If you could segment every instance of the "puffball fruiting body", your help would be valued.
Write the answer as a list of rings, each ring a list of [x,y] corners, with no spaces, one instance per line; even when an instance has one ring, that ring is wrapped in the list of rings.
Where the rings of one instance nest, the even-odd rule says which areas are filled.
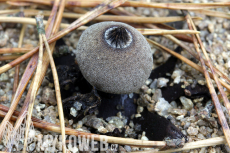
[[[82,34],[80,38],[77,46],[76,57],[80,69],[83,75],[87,81],[97,89],[107,93],[120,94],[131,93],[137,91],[144,83],[148,78],[151,72],[152,68],[153,60],[150,47],[148,43],[141,33],[134,28],[124,23],[118,22],[102,22],[93,25],[86,29]]]

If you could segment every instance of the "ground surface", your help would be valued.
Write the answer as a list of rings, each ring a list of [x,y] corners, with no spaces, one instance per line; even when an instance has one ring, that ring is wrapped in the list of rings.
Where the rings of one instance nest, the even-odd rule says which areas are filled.
[[[214,137],[223,136],[222,130],[217,118],[216,112],[213,108],[210,96],[206,86],[206,82],[203,75],[188,65],[178,60],[174,60],[175,67],[160,77],[153,77],[148,79],[138,94],[122,95],[121,97],[117,97],[118,101],[130,101],[133,103],[128,110],[137,110],[132,117],[132,111],[124,116],[120,113],[116,113],[103,119],[97,118],[94,113],[99,114],[101,110],[99,106],[99,111],[93,110],[93,114],[81,117],[76,120],[75,117],[79,115],[83,109],[84,101],[87,97],[69,102],[64,105],[66,115],[65,123],[67,127],[89,132],[104,134],[109,132],[115,135],[114,129],[118,127],[118,136],[143,139],[141,140],[147,140],[151,137],[142,124],[142,130],[137,120],[147,111],[156,112],[160,115],[170,120],[184,135],[188,136],[188,142],[196,141]],[[205,46],[214,65],[228,76],[230,75],[230,22],[226,19],[202,15],[191,12],[191,15],[202,17],[204,20],[194,21],[200,33],[201,38]],[[47,75],[42,84],[37,95],[33,112],[33,116],[51,123],[59,124],[53,81],[48,69]],[[9,24],[1,23],[2,28],[0,31],[0,47],[3,48],[17,47],[21,26],[20,24]],[[72,95],[68,94],[70,89],[73,95],[90,93],[91,89],[90,85],[86,83],[83,85],[76,80],[83,77],[79,73],[77,68],[67,73],[67,78],[63,77],[64,81],[74,78],[69,74],[77,75],[77,79],[71,81],[75,83],[74,87],[71,83],[62,86],[63,98],[64,99]],[[14,73],[14,68],[0,75],[0,103],[9,107],[11,101]],[[61,56],[66,56],[76,50],[77,42],[82,32],[80,31],[74,31],[63,38],[63,44],[56,48],[55,56],[57,60]],[[145,16],[163,16],[180,15],[180,11],[174,11],[162,9],[157,9],[135,8],[127,7],[126,10],[135,14]],[[49,151],[52,147],[47,145],[51,140],[44,142],[40,148],[36,147],[38,141],[38,137],[49,134],[56,135],[56,133],[38,129],[35,128],[29,137],[36,137],[29,145],[29,151],[34,152]],[[23,47],[34,47],[38,45],[38,36],[36,32],[35,26],[27,25],[25,36],[23,42]],[[164,64],[169,59],[169,55],[162,51],[151,46],[154,59],[153,67],[155,68]],[[220,145],[218,146],[212,146],[204,148],[191,150],[184,152],[199,153],[230,152],[230,148],[226,145]],[[149,38],[156,41],[173,50],[177,48],[175,44],[169,40],[161,36],[149,36]],[[119,150],[126,152],[141,150],[141,148],[126,146],[119,146]],[[183,22],[169,24],[178,29],[187,29],[187,24]],[[113,106],[109,105],[104,109],[113,110],[120,112],[124,112],[124,108],[119,108],[123,106]],[[199,63],[187,52],[182,49],[181,54],[192,61]],[[28,61],[24,61],[20,66],[20,76],[22,76]],[[24,101],[28,88],[23,95],[17,108],[20,111]],[[184,91],[185,88],[193,92],[192,96],[185,96]],[[178,90],[178,94],[173,98],[167,94]],[[230,123],[230,119],[224,106],[223,107],[228,123]],[[219,8],[218,11],[229,12],[229,8]],[[77,152],[78,148],[72,148],[68,147],[71,152]],[[10,61],[0,61],[0,66],[4,65]],[[0,150],[4,150],[5,146],[2,142],[0,145]],[[67,48],[67,53],[59,53],[65,50],[63,46]],[[136,95],[138,98],[133,101],[130,100]],[[193,48],[193,44],[186,43],[189,47]],[[121,132],[123,128],[126,128],[125,134]],[[70,20],[63,19],[63,21],[71,23]],[[154,127],[154,123],[150,123],[150,127]],[[8,7],[2,5],[0,9]],[[91,21],[88,26],[95,23]],[[58,150],[58,145],[56,145],[56,153]],[[18,148],[23,148],[22,143]],[[62,69],[61,73],[66,71]],[[60,59],[56,61],[64,61]],[[59,63],[56,65],[64,65]],[[156,135],[155,139],[158,139]]]

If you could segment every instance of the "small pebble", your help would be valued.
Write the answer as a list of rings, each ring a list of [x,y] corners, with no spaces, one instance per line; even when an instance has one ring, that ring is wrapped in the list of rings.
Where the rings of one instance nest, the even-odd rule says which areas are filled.
[[[57,103],[55,93],[55,91],[48,87],[45,87],[43,90],[42,99],[41,97],[42,102],[53,105],[56,105]]]
[[[2,73],[0,76],[0,81],[8,81],[9,78],[7,74],[6,73]]]
[[[194,106],[191,100],[183,96],[182,97],[181,95],[180,100],[182,104],[186,110],[191,110],[193,107]]]
[[[163,116],[167,116],[169,111],[173,108],[172,107],[168,102],[169,101],[167,101],[163,98],[159,98],[158,102],[157,102],[155,107],[155,111],[158,112],[159,115]]]
[[[192,136],[194,136],[198,134],[198,128],[190,127],[189,127],[187,131],[188,134]]]
[[[168,82],[169,82],[169,79],[163,78],[159,78],[157,81],[157,87],[159,88],[166,87]]]

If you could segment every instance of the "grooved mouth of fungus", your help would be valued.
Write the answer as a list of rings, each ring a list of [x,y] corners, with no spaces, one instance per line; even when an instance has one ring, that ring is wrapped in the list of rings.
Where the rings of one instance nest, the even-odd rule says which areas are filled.
[[[116,27],[111,27],[106,30],[104,34],[104,37],[107,44],[113,48],[117,48],[121,49],[126,48],[131,45],[131,44],[133,40],[132,34],[125,28],[120,26],[114,26]]]

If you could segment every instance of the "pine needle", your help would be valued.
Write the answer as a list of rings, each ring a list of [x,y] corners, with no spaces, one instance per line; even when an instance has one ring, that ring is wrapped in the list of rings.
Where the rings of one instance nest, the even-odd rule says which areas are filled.
[[[62,140],[63,152],[63,153],[66,152],[65,141],[65,126],[63,110],[62,101],[61,97],[59,81],[57,72],[53,57],[52,58],[52,54],[48,43],[46,37],[44,33],[40,33],[41,36],[45,44],[46,50],[48,52],[51,68],[53,76],[54,83],[55,87],[56,97],[58,109],[59,117],[61,125]],[[42,32],[43,31],[45,30],[41,28],[43,27],[40,27]]]
[[[199,10],[193,10],[193,12],[207,15],[207,16],[218,17],[223,18],[230,19],[230,14],[228,13],[216,11],[206,9],[203,9]]]
[[[209,67],[213,75],[215,81],[217,85],[219,90],[222,95],[224,102],[225,105],[228,110],[229,114],[230,112],[230,105],[226,95],[221,86],[216,75],[214,69],[213,71],[212,65],[207,54],[205,49],[202,43],[198,34],[195,35],[193,35],[194,44],[200,60],[204,73],[207,83],[214,105],[216,109],[217,114],[221,125],[226,139],[229,147],[230,145],[230,132],[228,124],[221,107],[220,102],[217,95],[213,85],[210,78],[203,59],[198,45],[198,41],[199,43],[201,48],[204,54],[209,65]],[[195,27],[195,26],[189,14],[189,13],[185,12],[187,13],[186,18],[189,29],[193,29],[196,30]],[[196,37],[197,39],[196,41]]]
[[[32,49],[28,48],[0,48],[0,54],[16,53],[25,53],[30,51]]]
[[[202,148],[206,147],[219,145],[227,143],[226,142],[226,140],[224,136],[222,136],[220,137],[210,138],[205,140],[201,140],[193,142],[186,143],[183,148],[173,149],[166,150],[162,151],[158,151],[155,153],[170,153],[183,151],[187,151],[193,149]],[[153,153],[152,149],[147,151],[139,151],[129,152],[132,153]]]
[[[94,19],[94,21],[113,21],[129,23],[164,23],[181,21],[185,20],[185,18],[180,16],[161,17],[131,17],[125,16],[107,15],[101,15]],[[45,16],[49,16],[50,15],[50,11],[44,10],[37,10],[25,9],[26,10],[23,10],[25,16],[33,16],[39,13],[40,13]],[[63,18],[69,18],[74,19],[79,18],[84,14],[70,13],[66,13],[68,12],[64,13],[63,14]],[[4,10],[0,11],[0,15],[1,14],[15,13],[19,11],[18,9],[14,10]],[[203,19],[199,17],[194,17],[193,19],[199,20]]]
[[[0,17],[0,22],[11,23],[18,23],[27,24],[36,25],[36,20],[35,22],[34,18],[24,17],[25,18],[17,17]],[[61,28],[67,28],[69,25],[70,24],[62,23],[61,24]],[[84,30],[87,28],[84,26],[80,26],[82,27],[78,28],[78,30]],[[46,26],[48,22],[48,21],[45,20],[43,21]]]
[[[17,65],[15,68],[14,82],[13,87],[12,97],[11,104],[13,99],[13,98],[17,89],[19,82],[19,75],[20,65]],[[26,27],[25,23],[24,25],[23,23],[19,38],[18,45],[18,49],[20,50],[22,46],[24,36]]]
[[[147,148],[152,147],[157,148],[161,148],[165,147],[166,143],[163,141],[146,141],[129,138],[125,138],[115,137],[103,135],[96,134],[84,132],[69,128],[67,128],[66,126],[65,131],[67,135],[84,136],[89,136],[90,138],[94,138],[94,140],[98,141],[105,140],[109,143],[117,144],[134,146]],[[61,131],[61,130],[60,126],[55,124],[46,122],[42,120],[32,117],[32,119],[34,127],[39,128],[50,131],[60,133]],[[0,104],[0,116],[3,117],[7,114],[6,113],[9,109],[9,108],[5,106]],[[17,118],[14,116],[12,116],[10,120],[15,121]],[[19,112],[18,111],[14,111],[14,115],[18,116]]]
[[[7,113],[0,125],[0,141],[1,139],[3,134],[2,131],[4,131],[6,123],[7,123],[12,115],[14,110],[15,110],[22,95],[29,81],[32,76],[35,69],[37,65],[38,58],[38,54],[35,54],[30,60],[20,81],[16,92],[14,98],[13,96],[12,104],[9,111]],[[27,109],[23,111],[21,111],[19,118],[15,124],[14,129],[15,127],[15,130],[19,129],[22,122],[25,118],[26,113]],[[48,27],[53,26],[52,18],[53,18],[57,17],[52,13],[48,21],[49,22]],[[56,11],[56,7],[55,3],[52,10]],[[32,84],[31,82],[31,88],[32,86],[33,82]],[[29,92],[26,94],[30,94]],[[16,124],[19,123],[21,123],[20,124]]]
[[[137,7],[156,8],[168,9],[179,10],[191,10],[206,9],[222,7],[225,7],[230,5],[230,2],[224,2],[206,3],[156,3],[152,2],[136,1],[127,1],[121,6],[132,7]],[[68,0],[66,4],[66,7],[94,7],[100,4],[104,0],[92,0],[88,1],[76,0]],[[28,2],[37,4],[46,5],[51,5],[53,4],[53,0],[48,0],[44,1],[38,0],[25,0],[17,1],[19,0],[16,0],[12,1],[8,1],[15,5],[20,5],[20,3],[24,3],[22,4],[26,5],[30,4]]]
[[[2,55],[4,56],[0,56],[0,61],[11,60],[13,60],[18,58],[22,55]]]
[[[33,85],[33,89],[31,93],[30,102],[28,110],[26,126],[25,137],[24,142],[23,153],[26,153],[27,145],[27,140],[30,126],[31,122],[31,118],[33,110],[34,103],[36,96],[38,86],[38,82],[41,74],[42,66],[43,50],[43,44],[41,30],[39,30],[41,25],[42,27],[43,25],[42,20],[43,18],[44,17],[39,15],[35,17],[37,23],[37,27],[39,36],[39,42],[40,44],[39,49],[39,53],[37,69],[35,75],[35,77]],[[44,32],[45,34],[45,29]]]
[[[141,32],[142,35],[161,35],[176,34],[196,34],[200,33],[199,31],[191,30],[169,30],[153,29],[143,29],[137,28],[138,31]]]
[[[147,41],[155,46],[160,48],[164,51],[165,51],[170,54],[176,57],[185,63],[197,70],[202,73],[204,73],[202,67],[196,64],[183,56],[169,49],[150,39],[147,39]],[[230,91],[230,85],[229,85],[225,82],[223,80],[219,79],[220,83],[228,90]],[[213,78],[213,74],[211,73],[209,73],[210,77]]]

